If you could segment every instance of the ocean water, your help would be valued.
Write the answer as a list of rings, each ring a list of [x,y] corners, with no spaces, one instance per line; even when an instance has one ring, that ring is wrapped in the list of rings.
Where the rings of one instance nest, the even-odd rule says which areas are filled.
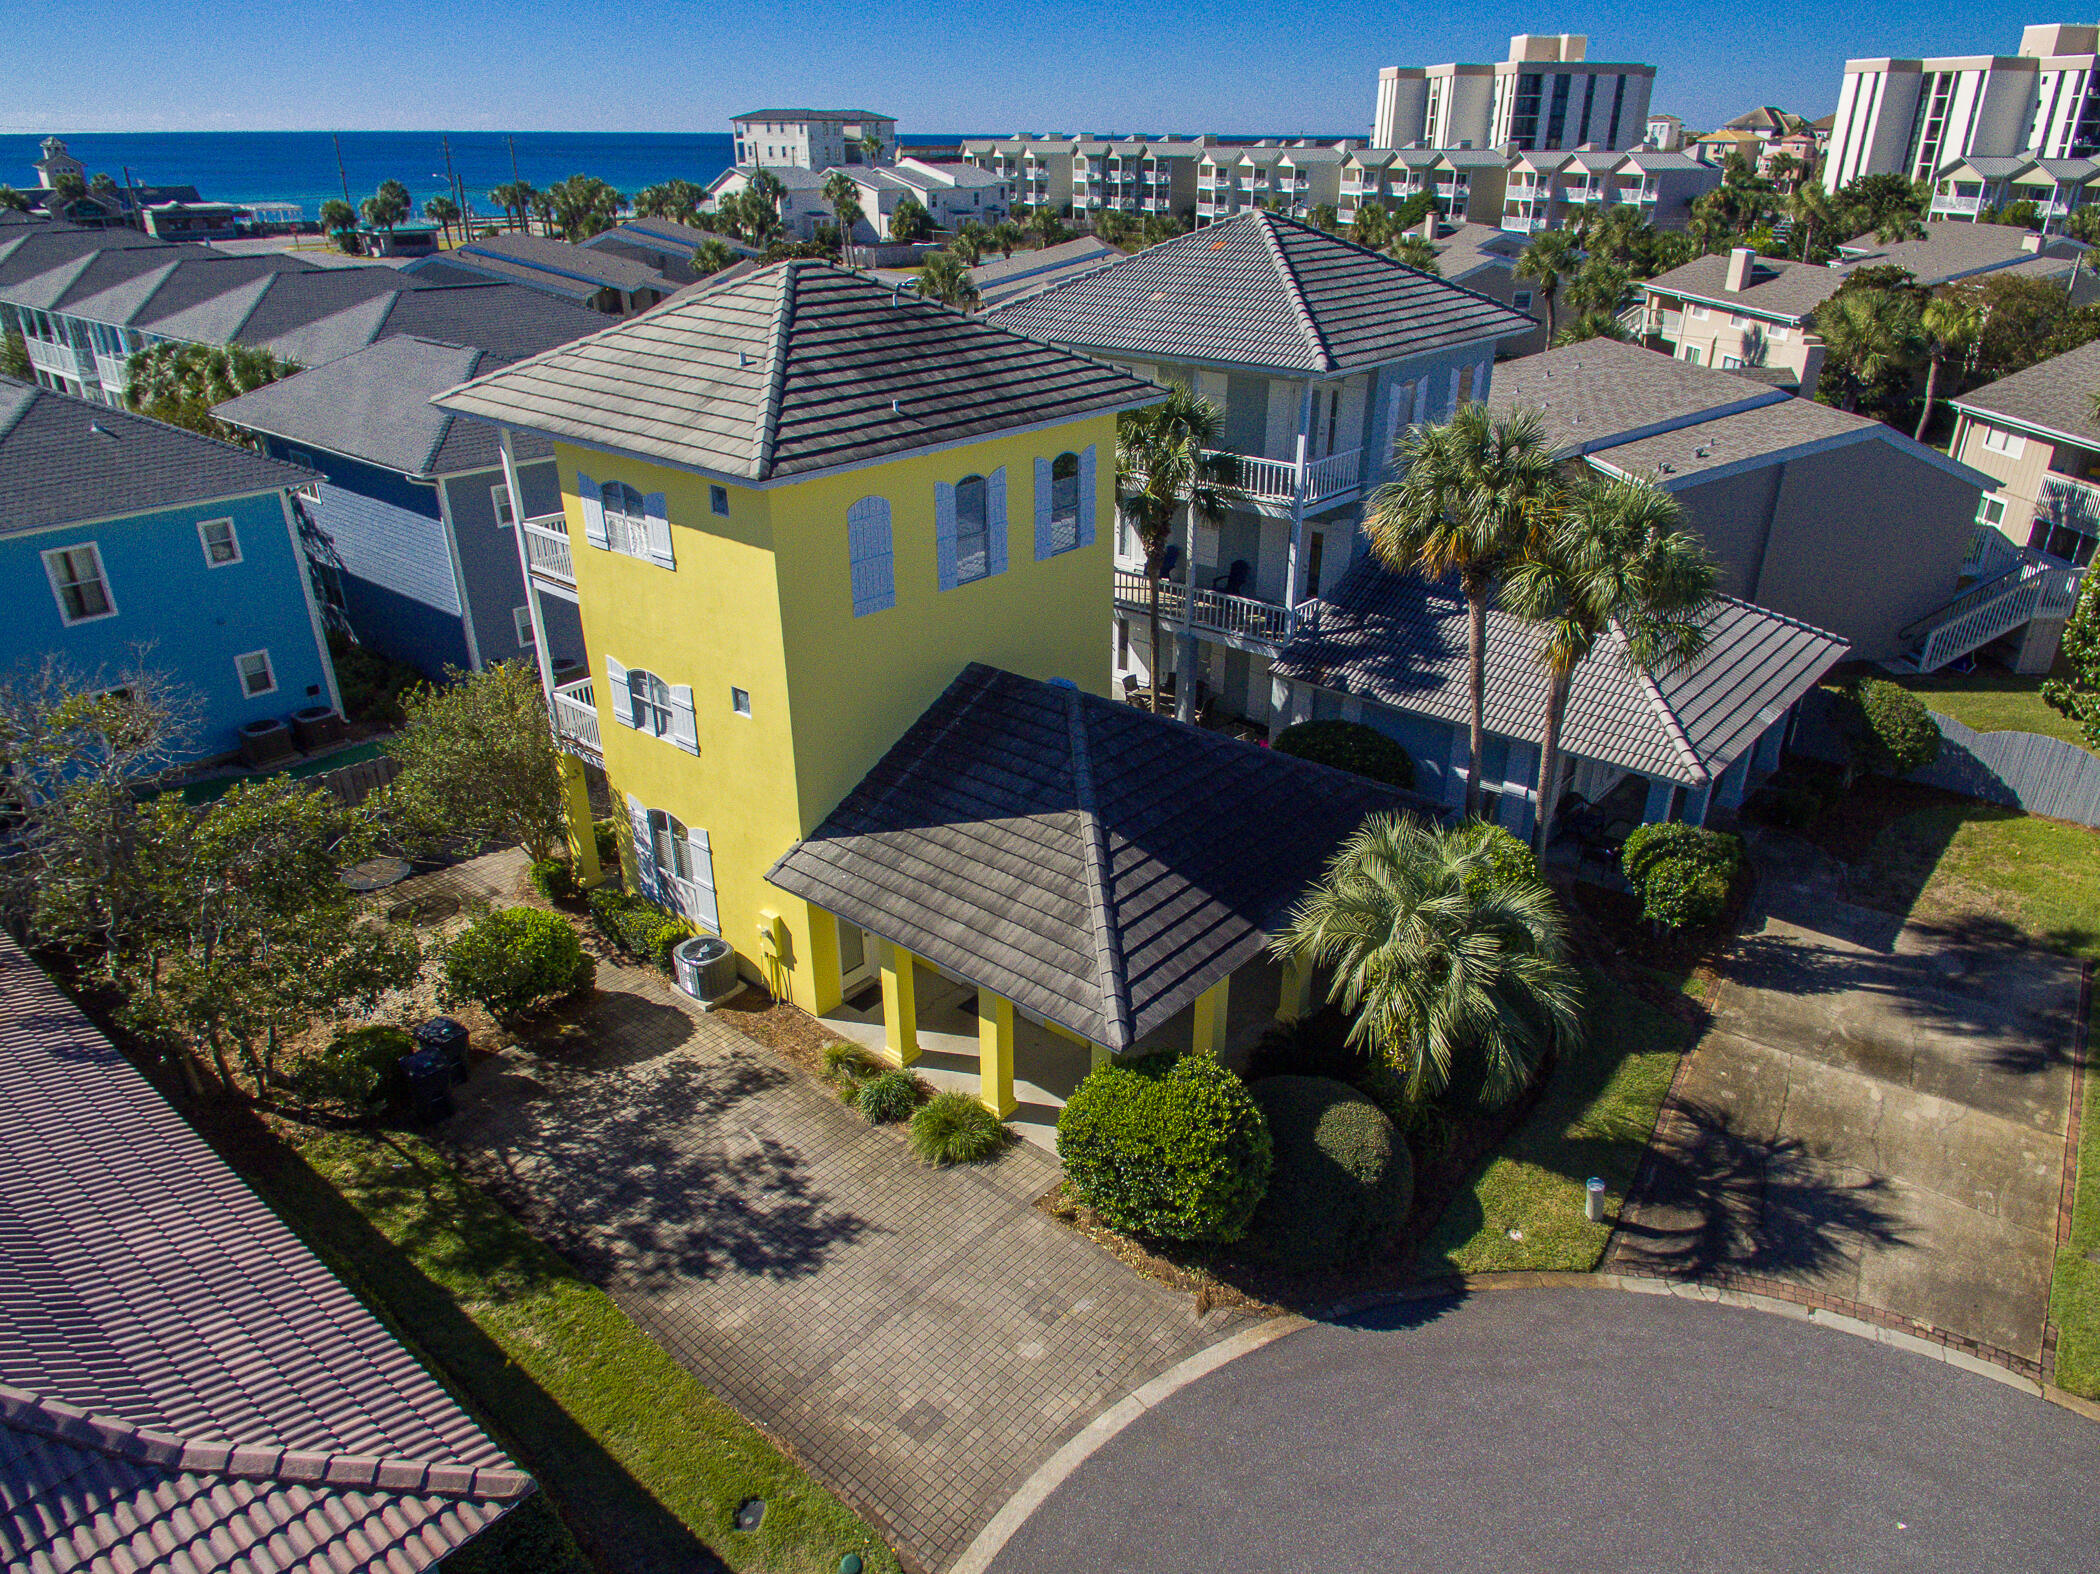
[[[729,133],[317,132],[88,133],[65,136],[69,152],[94,173],[106,171],[122,184],[126,170],[138,184],[192,184],[207,201],[297,203],[313,219],[321,203],[349,192],[353,202],[371,194],[383,179],[398,179],[409,188],[419,213],[425,199],[447,192],[446,145],[474,212],[486,215],[499,211],[486,194],[516,174],[540,189],[576,173],[595,175],[629,196],[642,187],[675,177],[705,184],[730,165],[734,144]],[[36,185],[37,135],[0,134],[0,183],[23,187]],[[953,145],[955,136],[901,136],[905,145]]]

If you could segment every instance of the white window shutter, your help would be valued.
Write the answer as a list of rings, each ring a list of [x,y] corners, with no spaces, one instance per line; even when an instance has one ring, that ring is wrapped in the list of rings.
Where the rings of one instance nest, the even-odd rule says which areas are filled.
[[[1043,561],[1051,555],[1052,475],[1052,468],[1049,460],[1039,457],[1034,460],[1035,482],[1034,503],[1035,536],[1034,555],[1036,561]]]
[[[678,747],[691,754],[698,755],[697,729],[692,690],[690,686],[674,685],[670,687],[671,703],[671,741]]]
[[[610,549],[610,541],[605,523],[601,493],[598,483],[587,475],[579,472],[577,478],[579,495],[582,507],[586,539],[590,545],[603,549]]]
[[[671,534],[667,513],[667,496],[662,493],[652,493],[645,496],[644,503],[647,528],[649,556],[658,566],[668,569],[676,568]]]
[[[1097,451],[1095,445],[1089,445],[1080,453],[1079,489],[1078,544],[1082,547],[1091,546],[1095,540],[1097,495]]]
[[[1007,469],[1001,465],[987,478],[986,497],[988,548],[987,578],[1006,572],[1008,560]]]
[[[607,692],[604,706],[620,725],[632,728],[635,724],[628,669],[615,658],[609,655],[605,659]]]
[[[693,908],[686,915],[696,923],[717,935],[721,933],[718,903],[712,872],[711,849],[708,833],[704,829],[689,828],[688,833],[691,867],[691,878],[686,889]]]
[[[627,797],[636,882],[640,894],[651,901],[660,901],[660,889],[655,860],[655,853],[647,808],[630,793]]]
[[[955,489],[950,483],[935,483],[938,589],[945,591],[956,588],[958,578],[957,561],[957,515]]]
[[[891,512],[887,499],[869,496],[858,501],[848,510],[849,567],[853,614],[857,618],[895,606],[895,583]]]

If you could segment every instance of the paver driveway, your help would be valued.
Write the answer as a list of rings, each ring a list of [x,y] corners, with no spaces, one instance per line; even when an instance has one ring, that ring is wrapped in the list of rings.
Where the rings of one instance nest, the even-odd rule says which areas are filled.
[[[1042,1460],[1105,1405],[1242,1324],[1222,1311],[1197,1320],[1191,1298],[1167,1292],[1031,1208],[1056,1177],[1055,1163],[1024,1142],[995,1164],[933,1172],[915,1163],[893,1131],[877,1130],[767,1051],[682,1001],[655,975],[601,965],[601,998],[569,1052],[537,1056],[509,1050],[466,1085],[439,1138],[717,1393],[786,1441],[821,1478],[880,1524],[898,1552],[925,1570],[949,1563]]]
[[[1997,924],[1909,925],[1844,901],[1843,870],[1797,842],[1762,841],[1759,892],[1748,929],[1724,964],[1713,1019],[1679,1085],[1681,1109],[1665,1116],[1643,1185],[1614,1241],[1613,1266],[1776,1280],[1894,1312],[2035,1363],[2041,1354],[2067,1123],[2078,977],[2075,965],[2024,946]]]

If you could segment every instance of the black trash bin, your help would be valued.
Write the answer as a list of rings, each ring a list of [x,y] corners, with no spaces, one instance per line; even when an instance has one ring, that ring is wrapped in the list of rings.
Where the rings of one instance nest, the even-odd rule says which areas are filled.
[[[429,1122],[449,1116],[453,1111],[449,1091],[453,1078],[451,1063],[442,1049],[426,1048],[401,1057],[396,1064],[398,1089],[401,1100],[411,1117],[418,1122]]]
[[[457,1020],[447,1017],[438,1017],[428,1021],[413,1030],[412,1036],[420,1049],[440,1051],[450,1067],[453,1080],[460,1082],[467,1081],[469,1072],[468,1051],[468,1030]]]

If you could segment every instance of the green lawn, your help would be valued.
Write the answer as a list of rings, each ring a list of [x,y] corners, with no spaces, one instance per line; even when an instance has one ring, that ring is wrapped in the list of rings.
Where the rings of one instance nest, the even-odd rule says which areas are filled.
[[[404,1133],[304,1132],[292,1147],[261,1135],[225,1146],[281,1213],[455,1386],[533,1474],[600,1567],[632,1574],[705,1571],[717,1556],[734,1570],[773,1574],[833,1574],[846,1552],[860,1552],[870,1570],[896,1571],[899,1565],[863,1522],[692,1377],[617,1308],[423,1142]],[[542,1508],[517,1520],[507,1539],[454,1561],[493,1573],[530,1574],[580,1567],[575,1547]],[[752,1496],[767,1501],[759,1530],[735,1530],[734,1511]]]
[[[2018,676],[2000,667],[1978,661],[1975,671],[1963,675],[1947,669],[1928,675],[1894,675],[1894,680],[1919,695],[1929,707],[1979,732],[2020,731],[2039,733],[2085,747],[2080,728],[2040,699],[2041,676]]]
[[[1563,1057],[1543,1098],[1523,1123],[1456,1196],[1423,1249],[1417,1265],[1425,1273],[1543,1270],[1587,1271],[1595,1267],[1608,1243],[1610,1225],[1633,1179],[1681,1056],[1693,1043],[1693,1028],[1638,999],[1598,973],[1585,974],[1590,997],[1588,1042],[1583,1049]],[[1584,1183],[1592,1175],[1607,1182],[1606,1223],[1589,1223],[1584,1214]]]
[[[2050,1315],[2059,1332],[2055,1381],[2059,1387],[2087,1398],[2100,1399],[2100,1263],[2087,1255],[2100,1256],[2100,1107],[2100,1079],[2088,1072],[2071,1236],[2058,1250],[2052,1282]],[[2100,1021],[2088,1021],[2089,1050]]]

